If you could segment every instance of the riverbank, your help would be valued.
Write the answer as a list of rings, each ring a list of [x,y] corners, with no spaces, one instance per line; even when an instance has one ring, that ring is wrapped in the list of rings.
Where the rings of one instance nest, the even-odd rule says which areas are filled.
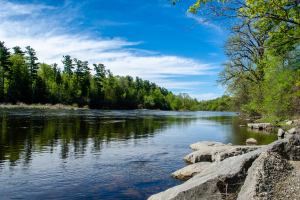
[[[58,104],[53,105],[51,104],[30,104],[18,103],[14,105],[12,104],[0,104],[0,110],[1,108],[4,109],[52,109],[59,110],[57,109],[70,110],[85,110],[89,109],[88,106],[82,107],[84,108],[79,108],[77,104],[70,105]]]
[[[293,117],[288,118],[286,117],[265,117],[255,120],[255,123],[269,123],[277,127],[283,128],[284,129],[293,128],[299,126],[300,126],[300,118],[299,116],[295,116]]]
[[[289,177],[291,173],[294,181],[299,183],[300,178],[293,175],[295,172],[295,166],[299,166],[300,156],[300,150],[298,147],[300,144],[300,135],[291,135],[286,138],[278,140],[266,146],[256,146],[252,149],[248,145],[243,147],[227,145],[221,143],[211,142],[199,142],[190,146],[195,152],[187,156],[193,158],[192,164],[184,168],[173,173],[171,177],[188,180],[182,184],[151,196],[148,200],[175,199],[241,199],[272,199],[280,194],[287,194],[299,189],[298,187],[289,188],[285,186],[285,191],[281,191],[282,183],[290,182],[284,177]],[[296,165],[291,161],[297,162]]]

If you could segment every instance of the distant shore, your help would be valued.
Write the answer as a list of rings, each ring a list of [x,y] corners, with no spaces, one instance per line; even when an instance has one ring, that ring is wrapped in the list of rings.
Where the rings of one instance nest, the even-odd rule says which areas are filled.
[[[30,104],[18,103],[14,105],[12,104],[7,104],[4,103],[0,104],[0,109],[51,109],[56,110],[60,109],[67,110],[86,110],[90,108],[86,107],[81,108],[76,105],[72,105],[56,104],[55,105],[49,104]]]

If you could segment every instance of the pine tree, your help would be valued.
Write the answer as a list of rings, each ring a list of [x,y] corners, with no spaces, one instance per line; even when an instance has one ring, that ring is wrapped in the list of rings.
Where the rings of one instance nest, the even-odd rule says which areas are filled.
[[[10,50],[4,46],[4,42],[1,42],[0,40],[0,71],[2,80],[2,84],[1,99],[3,102],[4,98],[4,91],[5,77],[8,77],[6,78],[11,79],[12,75],[12,72],[10,68],[11,66],[11,62],[9,60],[10,54],[8,50]]]
[[[38,63],[34,62],[39,59],[36,57],[36,53],[34,49],[29,46],[27,46],[25,52],[29,55],[27,56],[26,57],[27,68],[29,69],[30,79],[31,85],[37,78],[37,70],[39,69],[38,64]]]
[[[73,73],[72,69],[74,69],[74,66],[73,61],[69,55],[63,56],[64,57],[64,61],[63,59],[62,62],[64,65],[64,70],[63,72],[68,74],[69,76],[73,75]]]
[[[14,54],[17,54],[23,56],[25,55],[25,51],[24,53],[19,46],[16,46],[12,48],[14,50]]]

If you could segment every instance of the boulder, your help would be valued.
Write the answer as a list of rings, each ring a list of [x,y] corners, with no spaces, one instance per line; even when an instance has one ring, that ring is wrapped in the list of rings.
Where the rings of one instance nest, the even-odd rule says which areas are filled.
[[[199,162],[219,162],[225,159],[230,157],[239,155],[244,154],[262,147],[263,146],[229,146],[225,145],[227,146],[211,147],[207,148],[198,150],[198,151],[193,152],[185,157],[183,160],[188,164],[191,164]]]
[[[293,122],[294,121],[290,121],[286,122],[287,125],[291,125]]]
[[[290,134],[296,134],[296,128],[293,128],[287,131],[289,135]]]
[[[291,135],[291,137],[289,137],[288,141],[285,145],[285,152],[288,158],[289,159],[293,161],[300,161],[300,135]]]
[[[293,128],[287,131],[289,134],[296,134],[300,133],[300,128],[298,127],[294,127],[296,128]]]
[[[189,179],[198,174],[204,170],[212,166],[214,164],[210,162],[199,162],[201,163],[197,163],[189,165],[181,169],[176,171],[177,172],[172,173],[171,177],[178,180],[183,181],[185,181]]]
[[[227,146],[234,146],[234,144],[230,143],[228,143]]]
[[[191,149],[196,151],[202,149],[204,149],[208,147],[215,147],[224,146],[226,145],[220,142],[208,141],[202,141],[204,142],[200,142],[190,145],[190,147]]]
[[[285,131],[281,128],[279,128],[278,133],[278,137],[284,137]]]
[[[272,125],[269,123],[249,123],[247,124],[248,128],[255,129],[265,129],[270,126]]]
[[[149,200],[170,200],[168,199],[176,200],[189,199],[187,200],[206,199],[208,200],[213,199],[224,199],[222,194],[227,193],[228,195],[232,195],[236,194],[239,188],[241,183],[245,180],[247,172],[256,158],[263,152],[267,150],[274,152],[282,152],[286,151],[285,146],[293,137],[289,137],[285,139],[278,140],[268,145],[251,152],[233,157],[228,158],[220,162],[214,164],[210,167],[206,169],[184,183],[149,197]],[[297,150],[295,149],[299,153],[300,149]],[[297,134],[292,136],[298,136]]]
[[[245,125],[238,125],[241,127],[245,127]]]
[[[246,144],[258,144],[257,140],[253,138],[250,138],[246,140]]]
[[[247,177],[238,195],[238,200],[242,200],[249,199],[249,200],[260,199],[270,200],[273,199],[274,189],[277,182],[284,176],[288,175],[289,171],[293,168],[291,164],[285,159],[280,155],[278,153],[269,151],[265,151],[255,160],[250,168],[249,168]]]

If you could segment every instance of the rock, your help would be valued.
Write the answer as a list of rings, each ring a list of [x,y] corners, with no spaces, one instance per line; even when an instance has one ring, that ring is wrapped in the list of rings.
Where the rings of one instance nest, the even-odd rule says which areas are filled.
[[[287,125],[291,125],[293,122],[294,121],[290,121],[286,122]]]
[[[245,125],[238,125],[241,127],[245,127]]]
[[[253,199],[273,199],[274,189],[277,182],[284,176],[288,175],[290,170],[294,167],[285,159],[276,152],[265,151],[255,160],[250,168],[249,168],[247,177],[238,195],[238,200]]]
[[[190,145],[190,147],[191,149],[196,151],[202,149],[204,149],[208,147],[215,147],[224,146],[226,145],[220,142],[208,141],[202,141],[204,142],[200,142]]]
[[[285,146],[285,150],[286,154],[290,160],[295,161],[300,161],[300,135],[292,135],[289,139],[286,145]]]
[[[279,128],[278,133],[278,137],[284,137],[285,131],[281,128]]]
[[[296,134],[300,133],[300,128],[298,127],[294,128],[293,128],[287,131],[289,135],[290,134]]]
[[[293,128],[287,131],[289,135],[290,134],[296,134],[296,128]]]
[[[244,182],[246,177],[246,173],[252,164],[255,159],[263,152],[267,150],[274,152],[282,152],[286,151],[285,146],[289,141],[292,137],[289,137],[285,139],[278,140],[266,146],[264,146],[254,151],[245,154],[232,157],[226,159],[221,162],[214,164],[210,167],[196,175],[184,183],[149,197],[149,200],[170,200],[168,199],[176,200],[189,199],[187,200],[206,199],[208,200],[213,199],[222,199],[222,194],[226,192],[227,187],[227,194],[236,194],[240,187],[240,183]],[[297,134],[292,136],[298,136]]]
[[[200,162],[202,163],[197,163],[189,165],[181,169],[176,171],[177,172],[172,173],[172,178],[182,181],[185,181],[189,179],[198,174],[204,170],[212,166],[214,164],[210,162]]]
[[[257,140],[253,138],[250,138],[246,140],[246,144],[258,144]]]
[[[231,143],[228,143],[227,146],[235,146]]]
[[[263,147],[261,146],[229,146],[225,145],[227,146],[211,147],[207,148],[198,150],[198,151],[193,152],[185,157],[183,160],[188,164],[191,164],[199,162],[219,162],[225,159],[230,157],[239,155],[244,154],[248,152],[253,151],[257,149]]]
[[[248,128],[255,129],[266,129],[266,128],[271,126],[271,124],[269,123],[249,123],[247,124]]]

